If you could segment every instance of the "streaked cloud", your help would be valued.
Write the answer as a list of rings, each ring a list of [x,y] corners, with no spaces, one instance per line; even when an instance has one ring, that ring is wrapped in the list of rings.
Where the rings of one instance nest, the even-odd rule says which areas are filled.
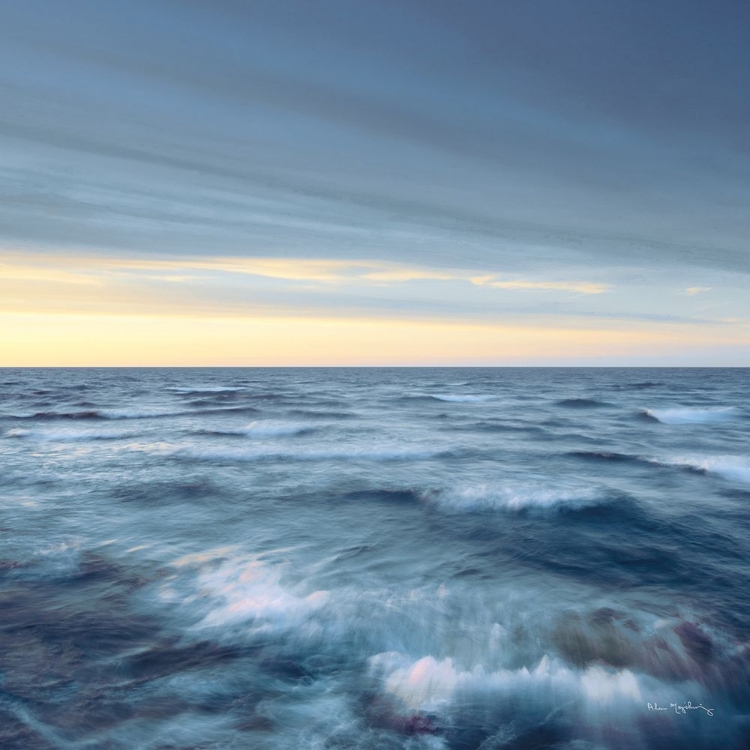
[[[669,326],[700,341],[708,328],[740,344],[739,332],[749,318],[750,157],[745,146],[750,123],[750,99],[743,95],[750,72],[748,4],[730,2],[719,11],[695,0],[679,6],[632,0],[625,11],[606,4],[582,12],[578,3],[477,3],[460,7],[446,0],[420,4],[319,2],[177,3],[30,0],[0,5],[0,248],[0,311],[62,316],[84,341],[94,316],[167,318],[238,319],[256,316],[358,321],[502,326],[511,323],[570,331],[602,326],[640,330],[642,342]],[[0,365],[7,349],[0,329]],[[714,355],[694,363],[722,364]],[[441,337],[424,334],[438,348]]]
[[[551,281],[535,281],[518,279],[514,280],[499,281],[493,280],[477,282],[475,278],[474,282],[480,285],[485,284],[491,287],[503,289],[540,290],[545,291],[552,290],[573,292],[581,294],[591,294],[593,295],[602,294],[608,291],[612,288],[612,284],[587,282]]]
[[[332,259],[215,257],[211,256],[153,260],[145,258],[51,254],[0,254],[0,272],[5,279],[38,280],[63,283],[100,283],[105,275],[148,272],[151,279],[182,283],[196,282],[200,274],[213,273],[232,275],[244,275],[289,281],[319,282],[323,284],[353,284],[378,286],[423,281],[467,282],[474,285],[502,289],[556,291],[563,291],[587,294],[600,294],[612,288],[612,284],[570,281],[499,280],[495,274],[477,276],[475,270],[429,268],[373,260],[351,261]],[[166,272],[155,277],[154,272]]]

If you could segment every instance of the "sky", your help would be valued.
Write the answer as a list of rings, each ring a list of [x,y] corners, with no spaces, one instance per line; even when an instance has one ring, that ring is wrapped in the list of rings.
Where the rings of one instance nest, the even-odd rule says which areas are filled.
[[[0,366],[97,365],[750,365],[750,3],[742,1],[470,0],[251,0],[128,0],[13,0],[0,4]]]

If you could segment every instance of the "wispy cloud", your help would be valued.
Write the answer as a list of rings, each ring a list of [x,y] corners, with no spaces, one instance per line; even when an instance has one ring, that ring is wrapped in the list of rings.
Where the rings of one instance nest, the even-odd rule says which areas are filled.
[[[593,295],[602,294],[612,289],[613,285],[606,283],[600,283],[581,281],[540,281],[519,279],[515,280],[491,280],[487,281],[472,279],[473,283],[480,285],[485,285],[495,288],[519,290],[567,291],[580,294]]]
[[[103,277],[114,274],[145,273],[152,279],[186,283],[197,280],[201,274],[243,275],[284,281],[329,284],[354,284],[364,286],[402,285],[420,281],[461,282],[492,288],[516,290],[561,291],[583,294],[602,294],[613,287],[609,284],[584,281],[554,280],[503,279],[499,274],[479,275],[475,269],[437,268],[371,260],[350,261],[337,259],[206,257],[176,259],[157,259],[102,256],[63,256],[55,254],[9,254],[0,257],[0,271],[6,279],[42,280],[63,283],[100,283]]]
[[[692,296],[699,294],[708,292],[713,290],[713,287],[705,287],[696,286],[692,287],[685,288],[685,294]]]

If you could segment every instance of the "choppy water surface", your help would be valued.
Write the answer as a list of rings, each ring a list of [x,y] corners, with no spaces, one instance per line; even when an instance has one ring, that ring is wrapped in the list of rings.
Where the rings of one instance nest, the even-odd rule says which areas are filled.
[[[455,750],[502,748],[744,748],[750,744],[750,414],[746,370],[368,369],[0,370],[0,745],[4,748],[448,748]]]

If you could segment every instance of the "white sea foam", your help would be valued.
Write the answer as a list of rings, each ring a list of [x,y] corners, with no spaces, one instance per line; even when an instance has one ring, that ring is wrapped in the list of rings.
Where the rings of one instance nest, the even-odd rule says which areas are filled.
[[[527,510],[572,509],[587,507],[603,503],[602,491],[592,487],[572,488],[552,488],[548,486],[518,483],[503,485],[493,485],[481,484],[444,490],[434,495],[428,495],[426,500],[435,502],[441,508],[453,511],[508,510],[513,511]]]
[[[609,669],[599,666],[592,666],[582,670],[569,667],[560,661],[545,655],[533,668],[487,670],[481,664],[463,670],[450,658],[439,660],[429,655],[412,662],[404,653],[386,652],[372,657],[369,662],[371,674],[382,679],[385,692],[399,699],[408,710],[433,711],[439,712],[447,708],[457,695],[462,693],[485,694],[490,701],[512,696],[515,700],[528,697],[533,701],[543,699],[555,705],[572,700],[581,701],[586,707],[595,708],[617,705],[618,710],[643,709],[645,694],[652,698],[659,687],[655,680],[626,669]],[[648,691],[644,691],[643,683],[648,683]]]
[[[649,416],[664,424],[669,425],[715,423],[730,421],[736,418],[739,414],[738,410],[734,407],[694,408],[683,407],[685,408],[657,409],[648,409],[644,412]]]
[[[745,483],[750,483],[750,457],[733,455],[716,455],[718,456],[689,457],[675,457],[666,461],[660,461],[660,463],[666,463],[677,466],[683,466],[718,475],[729,480]]]
[[[32,431],[28,429],[22,428],[11,428],[6,431],[5,434],[6,437],[16,438],[20,438],[29,436]]]
[[[162,589],[162,598],[169,601],[178,601],[184,606],[195,609],[197,616],[196,628],[232,628],[241,624],[250,633],[273,632],[306,626],[316,629],[309,617],[325,605],[329,596],[328,591],[320,590],[305,594],[281,583],[281,568],[268,565],[256,558],[237,558],[230,555],[223,559],[208,555],[179,559],[174,566],[183,572],[168,579]],[[189,579],[189,593],[183,596],[186,573]]]

